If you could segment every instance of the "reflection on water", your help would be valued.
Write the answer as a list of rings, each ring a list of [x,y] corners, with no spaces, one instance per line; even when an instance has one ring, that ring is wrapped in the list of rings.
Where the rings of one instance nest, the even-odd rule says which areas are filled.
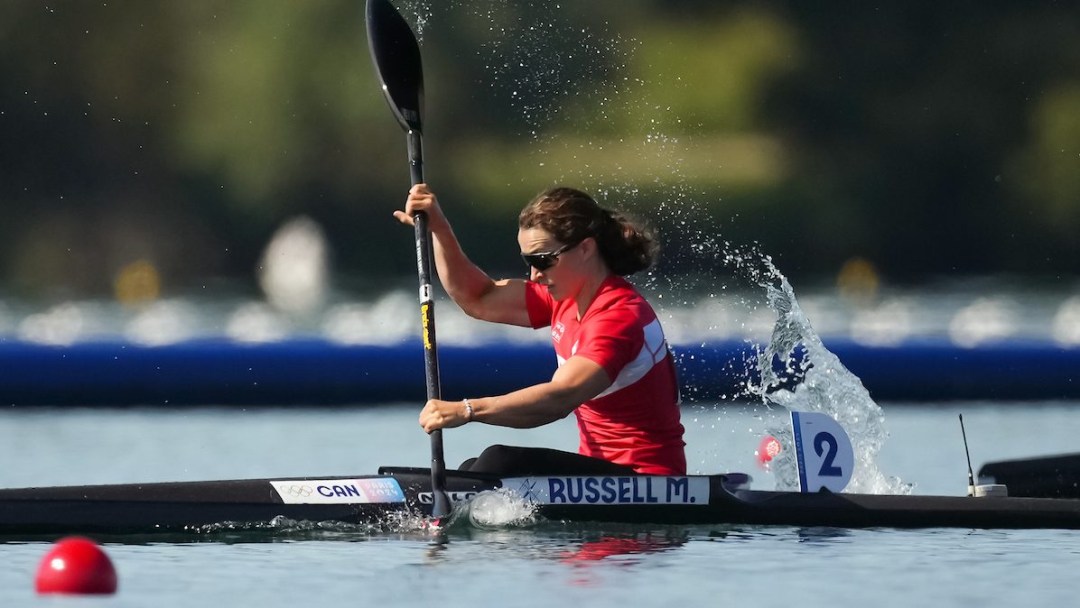
[[[620,563],[633,564],[634,560],[627,557],[675,550],[680,548],[696,535],[702,535],[701,530],[692,527],[620,524],[598,522],[590,523],[557,522],[541,520],[529,526],[507,527],[500,529],[484,529],[465,526],[451,527],[441,539],[448,544],[463,541],[476,541],[488,545],[496,545],[518,557],[553,561],[569,565],[586,565],[590,562],[619,558]]]
[[[823,527],[812,527],[808,528],[799,528],[794,531],[800,543],[825,543],[849,537],[851,534],[851,530],[841,528]]]
[[[681,530],[653,530],[635,533],[609,534],[594,532],[595,537],[588,535],[577,544],[567,547],[559,556],[559,560],[568,564],[577,564],[597,561],[615,557],[621,557],[663,552],[681,548],[689,539],[689,532]],[[636,560],[619,560],[623,563],[628,564],[636,563]]]

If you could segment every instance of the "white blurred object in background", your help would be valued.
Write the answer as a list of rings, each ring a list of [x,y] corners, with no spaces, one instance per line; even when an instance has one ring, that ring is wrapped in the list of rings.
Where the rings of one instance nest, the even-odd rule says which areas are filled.
[[[879,306],[862,309],[855,311],[851,323],[850,333],[853,340],[860,344],[871,346],[893,346],[899,344],[912,335],[913,306],[909,301],[902,299],[890,299],[883,302]]]
[[[179,300],[160,300],[148,305],[134,316],[125,328],[124,333],[128,339],[135,343],[153,346],[170,344],[189,339],[195,336],[200,313],[195,305]]]
[[[286,318],[271,307],[261,302],[249,302],[238,307],[229,317],[225,325],[225,335],[234,341],[249,343],[261,343],[281,341],[287,337],[293,330]]]
[[[258,270],[259,283],[269,303],[277,309],[286,313],[302,315],[316,311],[324,304],[328,292],[329,256],[325,236],[320,226],[308,217],[302,216],[289,220],[277,230],[263,253]]]
[[[1015,306],[1011,301],[1000,298],[980,297],[956,313],[949,325],[948,332],[954,344],[966,348],[972,348],[984,343],[1006,339],[1014,334],[1017,327]]]
[[[1080,295],[1070,297],[1059,308],[1053,319],[1052,334],[1055,341],[1066,346],[1080,345]]]
[[[18,326],[18,338],[24,341],[43,344],[60,345],[68,345],[73,343],[83,335],[86,322],[85,315],[80,307],[73,303],[65,303],[53,307],[45,311],[27,316]]]

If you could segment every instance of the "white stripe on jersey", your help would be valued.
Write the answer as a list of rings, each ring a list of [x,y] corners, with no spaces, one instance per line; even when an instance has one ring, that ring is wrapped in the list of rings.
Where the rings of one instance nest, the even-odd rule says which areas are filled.
[[[641,379],[656,365],[665,359],[668,353],[667,345],[659,319],[655,319],[643,328],[644,336],[644,343],[636,358],[628,363],[619,373],[611,385],[604,391],[593,399],[604,397],[633,384]],[[558,366],[565,364],[565,359],[557,355]],[[571,352],[576,354],[577,346],[576,342]]]

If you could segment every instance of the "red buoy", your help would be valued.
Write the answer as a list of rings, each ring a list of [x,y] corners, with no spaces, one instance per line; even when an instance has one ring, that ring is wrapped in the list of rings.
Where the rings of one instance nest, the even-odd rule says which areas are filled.
[[[53,547],[43,558],[38,569],[35,582],[36,591],[40,594],[54,593],[73,594],[113,594],[117,588],[117,577],[115,569],[108,555],[92,540],[82,537],[67,537],[56,542]]]
[[[763,467],[767,467],[768,463],[778,455],[782,449],[780,442],[774,437],[770,435],[766,435],[761,440],[755,453],[758,463]]]

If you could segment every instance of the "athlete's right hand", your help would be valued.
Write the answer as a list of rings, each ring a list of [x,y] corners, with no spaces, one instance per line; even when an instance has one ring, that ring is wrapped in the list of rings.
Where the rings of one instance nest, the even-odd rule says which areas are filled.
[[[439,399],[432,399],[427,401],[419,416],[419,423],[426,433],[445,428],[455,428],[463,425],[469,421],[463,401],[447,401]]]
[[[425,183],[415,184],[410,190],[404,210],[394,211],[394,217],[404,224],[413,226],[413,215],[418,212],[425,212],[428,217],[428,227],[433,232],[441,230],[448,226],[447,219],[443,213],[435,195]]]

